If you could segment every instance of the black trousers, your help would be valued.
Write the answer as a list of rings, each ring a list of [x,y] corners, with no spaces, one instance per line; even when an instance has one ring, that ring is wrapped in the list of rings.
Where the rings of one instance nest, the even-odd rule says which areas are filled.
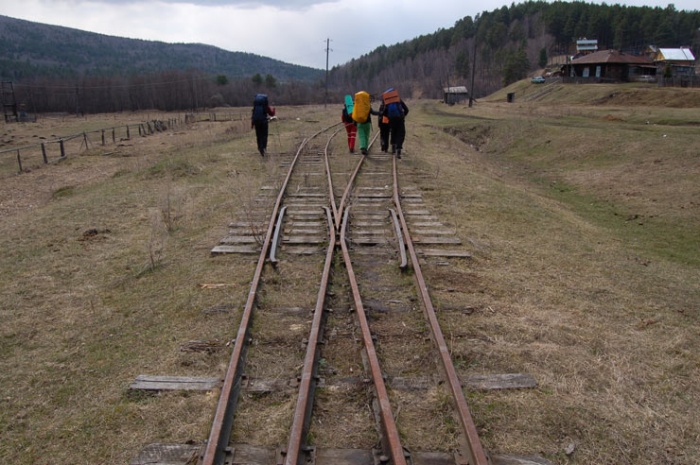
[[[397,118],[389,120],[391,121],[389,122],[391,134],[390,136],[391,140],[390,142],[393,148],[395,148],[398,150],[402,149],[403,143],[405,139],[406,132],[405,127],[405,123],[404,118]]]
[[[258,151],[266,151],[267,147],[268,136],[269,130],[269,124],[267,120],[262,121],[258,121],[254,122]]]
[[[388,150],[390,131],[390,127],[389,123],[384,124],[380,122],[379,124],[380,136],[380,140],[381,150],[386,151]]]

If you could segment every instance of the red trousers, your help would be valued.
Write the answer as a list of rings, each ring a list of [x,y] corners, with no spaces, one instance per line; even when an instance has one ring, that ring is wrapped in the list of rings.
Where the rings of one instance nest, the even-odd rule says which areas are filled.
[[[345,127],[347,132],[348,141],[348,145],[350,152],[354,152],[355,143],[357,134],[357,126],[353,123],[345,123]]]

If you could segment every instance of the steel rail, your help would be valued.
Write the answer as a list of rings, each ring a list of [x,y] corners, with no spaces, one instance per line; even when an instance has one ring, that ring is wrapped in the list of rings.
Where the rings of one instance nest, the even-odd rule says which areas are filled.
[[[407,262],[406,249],[401,226],[396,211],[393,209],[389,209],[392,217],[392,222],[394,225],[395,232],[397,239],[399,248],[400,262],[399,266],[401,270],[405,270],[408,266]]]
[[[269,261],[275,266],[278,262],[276,255],[276,251],[279,244],[281,238],[281,234],[282,224],[284,219],[284,215],[287,208],[288,207],[284,206],[280,209],[278,216],[269,252]]]
[[[210,432],[200,465],[222,465],[230,438],[236,404],[244,365],[244,361],[248,346],[248,338],[258,290],[271,241],[276,218],[285,195],[286,189],[295,166],[302,152],[308,141],[337,124],[321,130],[309,137],[303,139],[292,161],[273,208],[262,248],[253,277],[245,306],[242,315],[229,363],[221,389]]]
[[[338,223],[339,213],[334,194],[332,178],[328,155],[328,149],[332,140],[338,133],[342,128],[340,128],[332,134],[329,138],[327,142],[326,146],[324,150],[324,158],[327,177],[329,192],[330,203],[331,205],[334,222],[334,230],[337,231],[338,229]]]
[[[343,194],[339,207],[339,212],[344,212],[351,192],[353,183],[349,181]],[[351,180],[355,179],[358,173],[366,158],[366,155],[362,155],[351,175]],[[339,215],[336,219],[335,225],[336,231],[340,231],[341,223],[341,218]]]
[[[324,159],[329,191],[331,209],[326,208],[329,230],[329,244],[326,252],[326,256],[310,332],[307,344],[307,349],[301,376],[298,395],[289,440],[285,454],[285,465],[298,465],[304,438],[308,430],[313,404],[314,390],[315,386],[313,382],[317,376],[319,354],[318,347],[318,342],[322,333],[325,300],[335,248],[337,244],[336,236],[338,227],[336,221],[339,217],[339,210],[336,204],[332,180],[332,176],[328,154],[329,147],[332,140],[340,131],[340,129],[330,136],[324,150]],[[363,156],[348,181],[348,187],[353,184],[360,167],[365,156]]]
[[[340,236],[340,243],[347,272],[353,296],[357,317],[360,327],[372,378],[379,407],[379,414],[388,451],[384,452],[391,457],[393,465],[407,465],[406,460],[393,413],[391,407],[383,376],[365,312],[359,288],[352,264],[347,244],[346,237],[349,207],[344,212]]]
[[[409,254],[416,282],[423,305],[423,309],[429,324],[434,341],[438,347],[443,368],[457,411],[457,415],[467,442],[467,455],[470,465],[488,465],[489,462],[483,448],[465,398],[462,386],[453,363],[432,302],[418,259],[401,206],[398,185],[398,173],[396,160],[394,156],[393,161],[393,173],[394,180],[393,193],[394,201],[401,224],[404,231],[404,238]]]
[[[351,191],[352,191],[353,181],[356,177],[360,169],[368,155],[362,155],[358,163],[353,171],[351,175],[351,179],[348,183],[342,197],[338,210],[338,215],[334,218],[336,219],[335,223],[336,231],[340,231],[340,222],[349,199]],[[370,141],[369,146],[370,148],[374,143],[380,134],[376,133],[372,140]]]
[[[308,339],[306,354],[300,380],[299,391],[287,448],[285,461],[285,465],[297,465],[304,439],[308,430],[313,404],[315,385],[318,372],[319,350],[319,341],[323,332],[324,320],[324,310],[328,285],[336,246],[336,235],[331,210],[325,206],[328,222],[329,242],[326,253],[325,260],[310,332]]]

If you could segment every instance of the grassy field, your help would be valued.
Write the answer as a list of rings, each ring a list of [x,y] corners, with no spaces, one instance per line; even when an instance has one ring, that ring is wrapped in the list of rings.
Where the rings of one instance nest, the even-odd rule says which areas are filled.
[[[666,90],[648,86],[568,86],[519,84],[470,107],[411,101],[402,174],[422,177],[425,201],[452,223],[475,259],[428,274],[438,309],[469,308],[467,313],[441,312],[440,317],[455,360],[464,375],[526,371],[538,380],[536,390],[467,394],[486,448],[496,453],[539,454],[560,464],[700,464],[700,424],[694,415],[700,402],[700,328],[698,314],[700,296],[700,94],[686,89],[674,100]],[[210,257],[209,252],[226,233],[228,223],[251,209],[256,192],[277,169],[274,154],[289,151],[320,122],[337,123],[341,107],[277,108],[281,119],[272,125],[268,160],[258,156],[248,122],[204,122],[120,143],[119,149],[97,147],[24,174],[2,176],[0,195],[0,462],[19,464],[127,464],[147,443],[204,441],[217,393],[134,396],[126,388],[139,373],[220,377],[229,358],[226,344],[232,337],[255,264],[247,257]],[[153,118],[151,114],[42,119],[36,124],[2,125],[3,147],[24,145],[41,138]],[[220,348],[209,353],[187,351],[188,341],[216,341]],[[515,103],[505,103],[506,92],[516,92]]]

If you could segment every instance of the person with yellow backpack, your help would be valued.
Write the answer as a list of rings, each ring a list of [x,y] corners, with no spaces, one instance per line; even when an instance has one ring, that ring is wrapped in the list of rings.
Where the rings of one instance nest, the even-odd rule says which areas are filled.
[[[377,115],[380,113],[371,109],[371,97],[369,93],[365,91],[360,91],[355,94],[354,103],[352,114],[352,118],[357,124],[357,132],[359,140],[361,153],[364,155],[368,155],[369,142],[371,130],[371,114]]]

